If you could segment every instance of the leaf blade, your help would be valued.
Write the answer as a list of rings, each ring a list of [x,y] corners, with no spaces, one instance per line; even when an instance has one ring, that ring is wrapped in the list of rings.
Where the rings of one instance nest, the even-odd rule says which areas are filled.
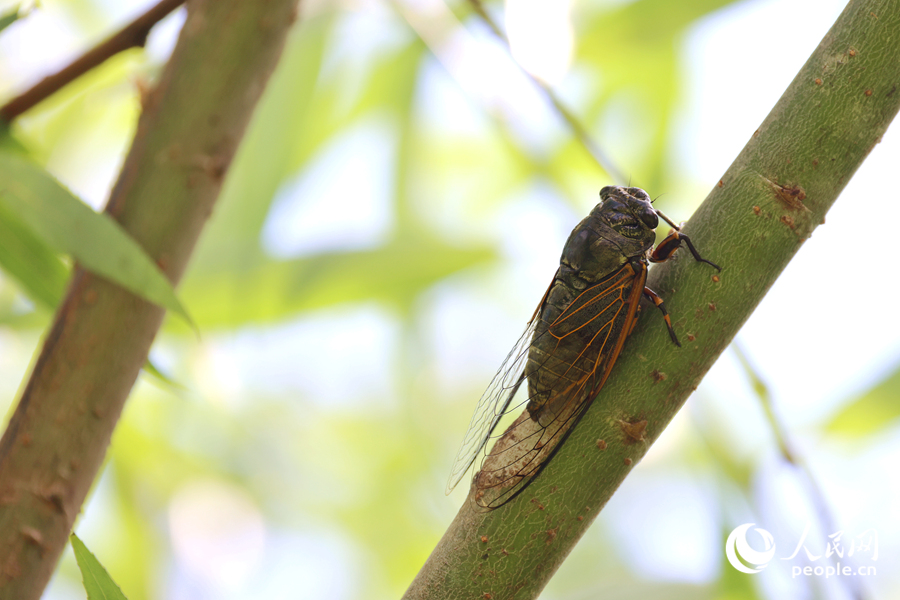
[[[841,408],[829,421],[825,426],[825,431],[830,434],[859,439],[877,434],[887,428],[895,425],[897,420],[900,416],[900,404],[897,400],[900,389],[900,365],[894,371],[886,376],[883,380],[855,399]]]
[[[84,588],[87,593],[88,600],[128,600],[106,570],[99,561],[87,548],[75,533],[71,533],[70,539],[77,563],[82,574]]]
[[[177,297],[170,281],[136,241],[116,222],[107,214],[97,213],[74,196],[42,168],[27,160],[6,152],[0,153],[0,206],[11,212],[39,238],[57,251],[72,255],[84,268],[110,280],[141,297],[182,317],[193,327],[193,321]]]
[[[16,6],[10,9],[1,15],[0,16],[0,31],[2,31],[20,19],[23,15],[20,14],[19,9],[20,8],[17,4]]]
[[[69,273],[68,269],[52,250],[25,225],[1,204],[0,206],[0,267],[9,275],[19,283],[23,291],[34,301],[51,310],[55,309],[64,292]]]

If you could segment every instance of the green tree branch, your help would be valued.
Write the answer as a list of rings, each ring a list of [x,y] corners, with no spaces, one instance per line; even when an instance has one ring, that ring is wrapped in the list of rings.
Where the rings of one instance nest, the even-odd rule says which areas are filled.
[[[716,277],[682,250],[676,260],[652,268],[648,285],[663,296],[685,347],[676,350],[654,314],[644,315],[625,347],[609,381],[562,449],[527,491],[511,502],[489,513],[479,509],[470,496],[405,594],[406,599],[469,598],[535,598],[633,467],[637,464],[741,327],[794,254],[824,219],[826,213],[857,168],[880,139],[900,107],[900,0],[853,0],[847,7],[749,142],[684,229],[704,255],[724,268]],[[801,310],[805,299],[800,299],[784,310]]]
[[[99,470],[116,423],[164,315],[163,310],[90,273],[77,268],[26,387],[0,443],[0,598],[21,600],[39,598],[65,546],[72,525]],[[246,3],[235,0],[194,0],[188,4],[188,16],[170,61],[156,89],[148,95],[131,148],[106,210],[139,242],[173,282],[179,281],[203,226],[212,210],[224,177],[255,106],[280,55],[287,32],[295,16],[296,0],[272,0]]]

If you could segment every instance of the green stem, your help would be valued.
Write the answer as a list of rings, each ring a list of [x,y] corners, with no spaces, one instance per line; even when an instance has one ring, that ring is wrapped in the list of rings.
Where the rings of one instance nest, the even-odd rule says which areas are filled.
[[[615,163],[611,157],[594,139],[578,118],[565,104],[549,84],[536,77],[519,65],[523,73],[541,90],[545,97],[552,105],[561,118],[566,122],[572,133],[600,168],[608,174],[616,185],[625,185],[628,179]],[[510,55],[511,60],[518,64],[511,51],[509,41],[499,26],[485,9],[481,0],[469,0],[474,10],[487,25],[498,39],[503,43]]]
[[[685,347],[673,349],[666,330],[651,313],[642,317],[619,358],[613,374],[586,415],[554,459],[525,493],[495,511],[483,512],[469,497],[406,593],[406,599],[469,598],[535,598],[630,471],[637,464],[738,331],[798,249],[824,219],[825,214],[869,152],[875,147],[900,107],[900,0],[852,0],[792,83],[684,229],[704,256],[724,267],[718,276],[683,252],[674,261],[652,268],[648,286],[663,296]],[[623,423],[647,422],[640,442],[624,431]],[[799,310],[801,300],[784,310]]]
[[[102,464],[116,423],[164,315],[163,310],[88,272],[76,268],[65,299],[56,316],[20,401],[0,442],[0,599],[39,599],[64,548],[75,519]],[[238,0],[192,0],[178,43],[156,89],[147,96],[132,145],[107,208],[175,283],[180,279],[203,226],[212,211],[224,177],[255,106],[280,55],[289,28],[295,17],[296,0],[245,2]]]

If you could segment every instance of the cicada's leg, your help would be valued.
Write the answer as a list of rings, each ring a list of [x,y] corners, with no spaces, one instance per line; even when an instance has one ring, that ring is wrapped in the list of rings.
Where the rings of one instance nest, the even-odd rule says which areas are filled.
[[[635,327],[638,321],[637,315],[638,316],[641,310],[641,306],[640,303],[637,307],[635,317],[632,321],[628,331],[627,334],[629,336],[632,334]]]
[[[696,261],[708,264],[721,271],[720,267],[714,263],[701,257],[688,236],[676,229],[672,229],[663,241],[658,244],[651,253],[649,257],[649,261],[655,263],[663,262],[669,259],[681,245],[683,241]]]
[[[671,229],[667,236],[654,248],[649,257],[649,262],[658,263],[664,262],[670,258],[680,246],[683,236],[678,229]]]
[[[662,298],[649,288],[644,286],[643,295],[650,299],[660,311],[661,311],[672,340],[678,347],[682,347],[676,335],[669,315],[666,309]]]

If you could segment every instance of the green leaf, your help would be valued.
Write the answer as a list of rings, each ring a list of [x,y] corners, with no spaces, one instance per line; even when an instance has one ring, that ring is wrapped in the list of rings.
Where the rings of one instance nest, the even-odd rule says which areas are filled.
[[[310,258],[282,261],[248,258],[237,268],[193,272],[185,282],[183,293],[194,304],[206,307],[200,318],[204,328],[234,326],[249,323],[272,322],[304,310],[312,310],[341,303],[376,300],[402,308],[409,305],[421,291],[447,276],[460,270],[495,259],[496,255],[488,248],[457,249],[437,239],[394,238],[382,247],[371,251],[325,254]]]
[[[147,300],[176,313],[193,326],[193,322],[178,299],[170,282],[139,244],[108,215],[96,212],[76,198],[43,169],[27,160],[6,152],[0,152],[0,208],[12,213],[39,238],[59,252],[70,254],[85,268],[116,283]]]
[[[154,363],[148,359],[142,367],[145,372],[156,379],[167,388],[171,389],[174,391],[182,391],[187,389],[186,387],[168,376],[156,367]]]
[[[63,294],[68,277],[68,269],[54,252],[10,211],[0,204],[0,267],[20,284],[24,292],[34,301],[49,309],[55,309]]]
[[[82,574],[83,582],[89,600],[128,600],[101,564],[76,535],[72,532],[70,539],[79,568]]]
[[[10,25],[15,22],[20,18],[19,10],[19,6],[16,6],[0,16],[0,31],[2,31]]]
[[[826,426],[826,432],[853,437],[864,437],[893,424],[900,415],[900,373],[899,366],[892,374],[860,397],[843,408]]]
[[[10,124],[0,119],[0,151],[13,153],[25,157],[29,156],[29,151],[12,133],[10,129]]]

